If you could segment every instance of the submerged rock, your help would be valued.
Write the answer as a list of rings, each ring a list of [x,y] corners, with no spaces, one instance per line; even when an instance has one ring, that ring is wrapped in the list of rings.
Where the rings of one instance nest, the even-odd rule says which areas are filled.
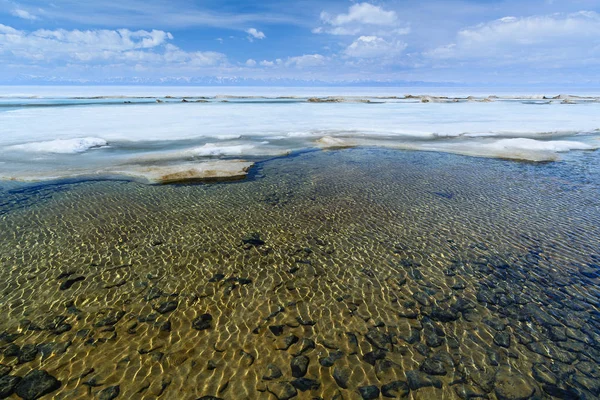
[[[315,390],[319,389],[320,385],[321,384],[317,381],[313,379],[305,378],[298,378],[291,382],[292,385],[298,390],[302,391],[302,392],[310,390]]]
[[[292,376],[298,378],[302,377],[306,374],[308,367],[310,361],[308,357],[304,356],[298,356],[293,358],[290,364],[291,369],[292,373]]]
[[[43,370],[33,370],[23,377],[23,378],[18,384],[15,390],[15,393],[24,400],[34,400],[59,389],[61,385],[61,382]]]
[[[377,386],[373,385],[369,385],[371,386],[367,386],[359,387],[358,390],[363,400],[371,400],[379,398],[380,392],[380,390]]]
[[[527,378],[515,370],[510,370],[507,368],[502,368],[496,373],[495,393],[499,400],[523,400],[530,399],[534,394],[536,390],[535,388]]]
[[[343,368],[335,367],[332,375],[338,386],[342,388],[343,389],[347,389],[348,387],[348,381],[350,377],[351,374],[349,370]]]
[[[192,323],[192,327],[197,330],[205,330],[211,328],[211,323],[213,319],[212,315],[208,313],[205,313],[194,319]]]
[[[21,379],[20,377],[16,376],[8,375],[0,377],[0,399],[6,398],[10,396],[14,393],[17,386]]]
[[[112,400],[118,397],[120,393],[120,386],[118,385],[114,385],[116,386],[111,386],[104,389],[99,392],[97,396],[99,400]]]
[[[417,390],[421,388],[428,387],[442,388],[442,382],[438,379],[430,376],[423,372],[414,370],[406,372],[406,376],[408,385],[411,390]]]
[[[262,377],[262,379],[267,380],[274,380],[279,378],[283,375],[279,367],[274,364],[268,364],[266,368],[266,372],[265,373]]]
[[[386,384],[381,387],[381,393],[384,397],[397,398],[404,398],[408,396],[410,389],[406,381],[395,381],[390,383]]]

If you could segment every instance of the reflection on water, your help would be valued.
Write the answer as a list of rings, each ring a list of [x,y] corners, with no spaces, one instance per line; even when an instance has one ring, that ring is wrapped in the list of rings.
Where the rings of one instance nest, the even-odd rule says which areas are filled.
[[[597,398],[600,394],[600,200],[600,162],[594,152],[560,163],[537,165],[445,155],[382,150],[356,149],[330,152],[316,152],[264,162],[251,180],[228,184],[164,186],[147,186],[131,182],[101,181],[6,189],[0,194],[0,304],[4,313],[0,323],[0,392],[31,399],[49,392],[48,398],[71,399],[103,398],[192,399],[210,396],[225,399],[351,399],[370,398],[457,399]]]

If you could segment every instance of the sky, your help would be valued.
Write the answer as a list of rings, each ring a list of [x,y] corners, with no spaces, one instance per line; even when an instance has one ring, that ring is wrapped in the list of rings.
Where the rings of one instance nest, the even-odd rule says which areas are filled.
[[[600,86],[600,0],[386,0],[365,2],[340,0],[248,1],[218,0],[0,0],[0,83],[80,82],[93,83],[254,82],[322,82],[355,84],[361,82],[418,82],[472,85],[559,85]]]

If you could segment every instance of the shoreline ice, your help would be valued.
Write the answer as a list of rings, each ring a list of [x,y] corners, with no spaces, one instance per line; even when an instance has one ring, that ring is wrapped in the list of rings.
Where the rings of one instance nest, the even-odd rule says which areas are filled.
[[[150,181],[161,181],[160,176],[166,176],[168,170],[184,179],[187,170],[192,179],[212,178],[205,173],[209,162],[213,167],[222,165],[218,178],[246,175],[230,165],[244,161],[248,163],[313,148],[329,149],[362,146],[445,152],[472,156],[531,161],[555,161],[562,152],[596,150],[600,145],[600,98],[589,95],[496,95],[455,97],[443,95],[394,95],[386,91],[371,95],[310,93],[306,91],[301,95],[277,93],[271,95],[236,93],[229,95],[186,92],[197,96],[179,97],[177,93],[159,98],[152,96],[133,97],[129,94],[96,94],[72,99],[38,96],[27,98],[0,98],[0,180],[42,180],[78,176],[122,175],[138,178],[143,175]]]

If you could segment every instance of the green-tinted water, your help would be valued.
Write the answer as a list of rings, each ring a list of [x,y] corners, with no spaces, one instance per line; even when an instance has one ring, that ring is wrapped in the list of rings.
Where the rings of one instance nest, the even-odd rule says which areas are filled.
[[[131,182],[101,181],[3,190],[0,196],[0,301],[3,317],[0,322],[1,373],[24,378],[32,369],[46,371],[61,383],[31,375],[14,388],[22,395],[27,388],[40,391],[45,380],[52,399],[78,399],[119,394],[119,398],[195,399],[205,396],[233,399],[317,398],[330,399],[376,398],[375,394],[416,399],[491,398],[596,398],[600,393],[600,199],[600,163],[597,153],[578,154],[564,163],[537,165],[427,153],[357,149],[331,152],[312,152],[262,163],[250,180],[236,183],[180,186],[147,186]]]

